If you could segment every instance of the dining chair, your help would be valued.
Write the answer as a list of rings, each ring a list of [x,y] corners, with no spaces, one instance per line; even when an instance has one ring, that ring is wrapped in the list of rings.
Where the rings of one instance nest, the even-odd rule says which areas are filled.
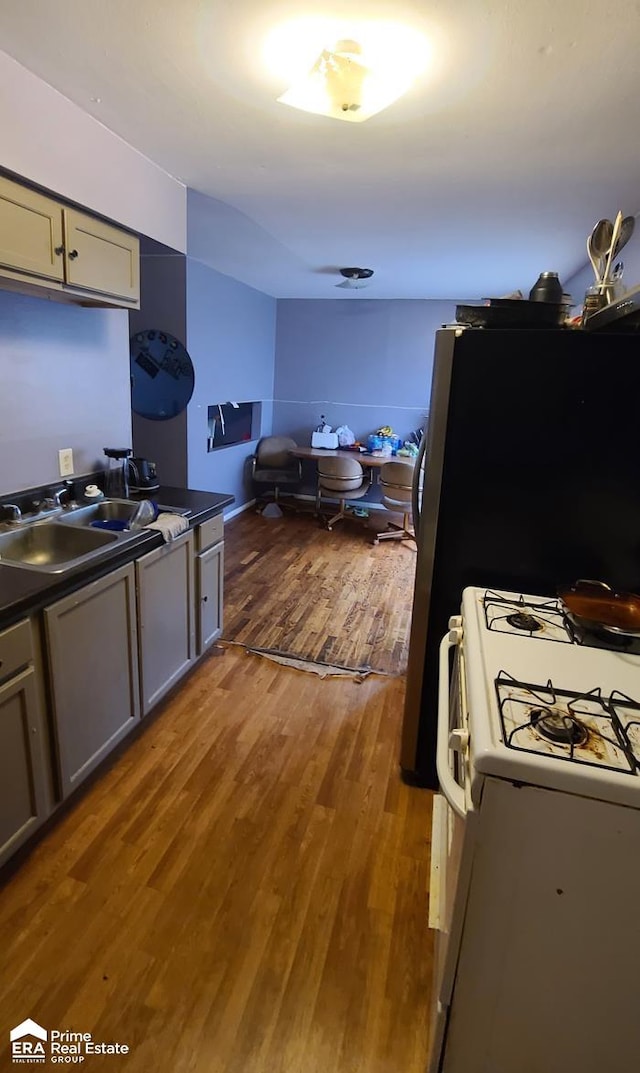
[[[251,476],[254,484],[273,488],[273,502],[268,504],[262,512],[265,517],[280,517],[282,513],[279,500],[280,486],[300,485],[302,468],[300,460],[293,457],[289,452],[297,446],[295,441],[289,437],[279,436],[268,436],[260,439],[251,460]]]
[[[346,455],[345,457],[331,456],[318,460],[318,481],[316,501],[316,511],[320,514],[321,498],[339,499],[339,511],[325,521],[326,529],[331,530],[336,522],[344,519],[347,515],[347,502],[361,498],[371,489],[370,480],[365,478],[365,474],[360,462]]]
[[[416,540],[415,532],[411,527],[412,505],[412,485],[414,473],[414,466],[408,463],[396,461],[390,461],[380,468],[379,482],[382,489],[382,502],[385,508],[392,512],[402,514],[404,523],[400,526],[390,520],[385,530],[375,535],[373,543],[377,544],[380,540],[396,539],[400,540],[411,539]]]

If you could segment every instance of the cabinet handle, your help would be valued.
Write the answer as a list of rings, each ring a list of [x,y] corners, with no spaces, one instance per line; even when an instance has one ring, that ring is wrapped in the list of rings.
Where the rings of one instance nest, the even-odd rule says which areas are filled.
[[[201,598],[202,600],[202,602],[207,602],[208,598],[206,595]]]
[[[78,256],[78,252],[75,248],[74,250],[70,251],[68,255],[69,260],[73,260],[77,258]]]
[[[56,255],[61,255],[65,252],[65,248],[64,245],[59,246],[55,247],[54,251]]]

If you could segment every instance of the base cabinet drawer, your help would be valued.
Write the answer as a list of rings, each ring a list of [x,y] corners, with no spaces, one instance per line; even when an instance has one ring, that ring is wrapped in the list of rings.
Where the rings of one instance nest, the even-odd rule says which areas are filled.
[[[196,558],[197,616],[197,651],[200,656],[221,635],[223,627],[223,582],[224,560],[224,543],[221,542]]]
[[[195,658],[193,535],[188,533],[139,559],[135,564],[138,596],[140,674],[142,715],[146,714],[169,689],[181,678]]]
[[[140,718],[134,568],[131,564],[121,568],[50,606],[44,612],[54,724],[56,729],[60,782],[63,796],[68,795],[137,724]]]
[[[0,686],[0,865],[42,824],[49,812],[43,723],[34,670],[31,665]]]

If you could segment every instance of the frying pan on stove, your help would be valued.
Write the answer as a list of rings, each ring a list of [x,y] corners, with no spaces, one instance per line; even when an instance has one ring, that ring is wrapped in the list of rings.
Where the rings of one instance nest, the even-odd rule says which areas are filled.
[[[588,580],[579,580],[571,588],[560,590],[558,596],[565,610],[578,625],[588,630],[598,630],[631,637],[640,637],[640,596],[632,593],[619,593],[603,582]]]

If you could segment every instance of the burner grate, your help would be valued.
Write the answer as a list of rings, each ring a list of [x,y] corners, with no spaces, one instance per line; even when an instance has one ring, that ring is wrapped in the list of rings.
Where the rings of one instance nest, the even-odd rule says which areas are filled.
[[[539,600],[521,595],[516,598],[507,597],[489,589],[483,595],[483,603],[486,626],[490,631],[569,644],[574,642],[557,600]]]
[[[599,687],[584,693],[557,689],[550,680],[545,686],[520,681],[501,669],[495,683],[504,742],[507,747],[539,755],[546,755],[562,760],[633,775],[640,774],[640,703],[616,690],[604,698]]]

